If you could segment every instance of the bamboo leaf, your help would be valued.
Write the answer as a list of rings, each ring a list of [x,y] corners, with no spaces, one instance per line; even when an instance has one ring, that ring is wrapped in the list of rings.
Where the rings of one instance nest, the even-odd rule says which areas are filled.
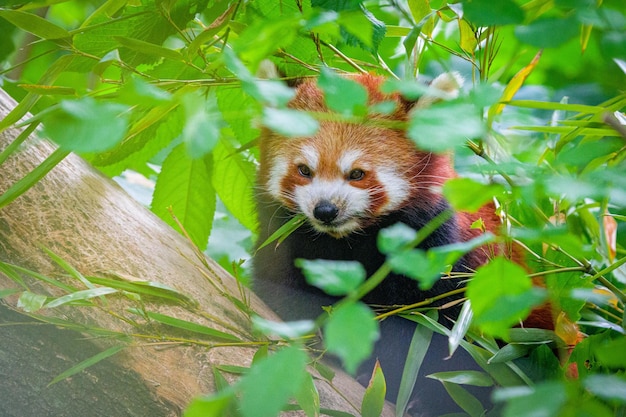
[[[119,291],[113,288],[102,287],[74,292],[70,294],[57,298],[45,305],[45,308],[53,308],[69,303],[80,301],[85,301],[95,297],[99,297],[105,295],[116,293]]]
[[[379,417],[382,413],[384,405],[386,392],[386,381],[381,367],[378,361],[376,361],[368,386],[365,391],[361,406],[361,413],[362,417]]]
[[[18,300],[17,307],[29,313],[37,311],[41,309],[47,299],[46,295],[36,294],[29,291],[24,291],[20,296]]]
[[[71,37],[71,34],[67,31],[59,26],[41,17],[34,14],[16,10],[0,9],[0,17],[2,17],[23,30],[43,39],[52,40]]]
[[[271,243],[278,240],[276,247],[293,232],[306,222],[306,217],[301,214],[296,216],[295,216],[283,225],[277,230],[260,245],[256,250],[259,250]]]
[[[195,323],[159,313],[151,312],[141,312],[151,319],[155,321],[166,325],[200,334],[208,336],[218,339],[230,342],[241,342],[241,339],[233,335]],[[138,311],[134,309],[130,311],[140,314]]]
[[[0,209],[9,204],[28,190],[40,180],[69,154],[70,151],[62,149],[57,149],[40,164],[25,176],[0,195]]]
[[[48,387],[54,384],[81,372],[91,366],[95,365],[103,360],[116,354],[127,347],[123,345],[117,345],[119,346],[114,346],[87,359],[83,361],[63,372],[56,377],[47,385]]]
[[[397,417],[404,416],[417,380],[418,374],[426,354],[430,346],[433,334],[433,330],[423,325],[417,325],[408,350],[406,362],[403,371],[399,391],[397,396],[395,414]]]
[[[160,283],[149,281],[143,281],[137,280],[129,281],[129,279],[117,274],[116,278],[110,278],[90,276],[86,277],[91,283],[133,293],[159,298],[181,304],[193,306],[197,304],[194,300],[179,292],[175,289]]]

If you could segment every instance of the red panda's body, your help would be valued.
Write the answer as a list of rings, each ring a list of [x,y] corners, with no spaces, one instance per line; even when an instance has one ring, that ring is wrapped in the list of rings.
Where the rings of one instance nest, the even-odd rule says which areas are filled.
[[[258,251],[254,261],[255,291],[286,320],[318,317],[323,312],[322,306],[331,304],[336,300],[309,285],[294,264],[296,258],[314,259],[355,260],[363,264],[369,277],[386,259],[377,249],[377,231],[400,221],[418,230],[450,206],[437,189],[455,175],[449,156],[421,151],[401,131],[382,127],[378,124],[356,124],[322,121],[319,131],[312,137],[288,139],[267,131],[263,133],[260,143],[261,156],[257,197],[260,225],[259,241],[262,242],[296,213],[303,213],[309,220],[276,248],[270,245]],[[415,327],[410,321],[393,317],[380,323],[382,334],[375,354],[381,361],[392,399],[397,391],[407,350]],[[378,305],[396,305],[411,304],[457,288],[460,282],[453,279],[440,280],[428,291],[420,290],[416,281],[401,275],[391,274],[363,300]],[[420,248],[426,249],[471,239],[482,232],[469,226],[481,217],[487,229],[496,233],[500,224],[493,205],[488,204],[475,214],[457,213],[420,244]],[[457,411],[438,381],[421,378],[417,384],[413,398],[416,415],[436,415]],[[477,367],[464,352],[458,352],[448,361],[443,360],[447,355],[446,338],[435,336],[420,375],[446,370],[459,370]],[[395,113],[379,118],[403,121],[408,120],[411,105],[397,96],[385,96],[379,90],[381,78],[364,75],[354,78],[368,90],[370,104],[392,99],[397,104]],[[299,86],[290,108],[327,113],[322,91],[310,80]],[[459,272],[473,271],[488,260],[488,251],[480,247],[461,258],[452,269]],[[535,315],[539,327],[551,327],[550,311],[546,310]],[[454,316],[455,312],[444,311],[441,315]],[[440,304],[452,301],[446,298]]]

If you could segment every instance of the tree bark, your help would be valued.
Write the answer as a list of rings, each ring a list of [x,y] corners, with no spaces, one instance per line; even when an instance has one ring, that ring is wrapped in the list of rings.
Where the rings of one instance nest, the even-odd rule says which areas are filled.
[[[6,297],[0,307],[0,416],[42,415],[59,416],[178,416],[193,397],[215,391],[212,366],[225,365],[249,366],[257,347],[251,334],[249,316],[234,304],[230,297],[241,299],[241,290],[234,279],[212,260],[200,256],[185,239],[125,193],[119,186],[95,170],[75,154],[70,154],[31,189],[0,211],[0,261],[19,266],[79,287],[81,283],[61,269],[42,248],[49,249],[86,276],[116,276],[131,280],[158,282],[174,288],[197,302],[197,311],[205,312],[202,324],[237,336],[251,342],[249,346],[208,347],[191,344],[163,347],[149,339],[143,342],[135,338],[122,352],[48,388],[48,383],[63,371],[121,341],[116,339],[86,337],[81,325],[117,331],[128,335],[139,332],[136,327],[115,317],[138,304],[121,295],[108,296],[109,303],[100,307],[70,307],[39,310],[37,314],[66,319],[78,325],[74,331],[43,323],[24,314],[17,306],[17,294]],[[0,194],[42,162],[56,148],[45,140],[32,137],[0,167]],[[323,407],[359,414],[352,404],[360,404],[363,394],[363,387],[339,372],[333,381],[341,396],[326,382],[317,383]],[[180,306],[147,300],[145,309],[187,320],[198,321],[200,316]],[[60,295],[57,288],[21,274],[32,293]],[[248,301],[253,311],[266,318],[277,318],[251,293]],[[4,118],[16,106],[15,102],[0,90],[0,118]],[[9,128],[0,134],[0,150],[4,148],[20,134],[19,129]],[[0,290],[21,287],[0,271]]]

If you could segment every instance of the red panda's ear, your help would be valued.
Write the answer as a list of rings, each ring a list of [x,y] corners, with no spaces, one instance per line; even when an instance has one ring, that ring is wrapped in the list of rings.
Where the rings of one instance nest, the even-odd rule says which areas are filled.
[[[429,85],[429,92],[421,97],[411,106],[418,109],[427,107],[441,100],[450,100],[457,97],[464,81],[462,76],[457,72],[450,72],[448,73],[444,73],[436,77]]]

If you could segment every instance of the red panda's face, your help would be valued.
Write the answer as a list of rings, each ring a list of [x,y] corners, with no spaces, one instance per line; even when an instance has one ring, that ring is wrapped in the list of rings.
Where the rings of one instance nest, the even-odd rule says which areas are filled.
[[[383,216],[402,209],[408,204],[432,201],[431,188],[442,184],[449,173],[438,170],[449,165],[434,162],[439,156],[418,150],[402,131],[378,126],[374,123],[358,124],[322,121],[317,133],[313,137],[297,138],[285,138],[267,131],[261,137],[260,185],[263,192],[293,212],[305,214],[310,224],[316,231],[340,238],[356,233],[379,220]],[[327,111],[320,91],[312,82],[300,86],[291,106],[300,110]],[[375,86],[366,85],[372,98]],[[394,115],[395,119],[402,119],[407,113]]]
[[[328,130],[323,130],[316,137],[305,139],[280,139],[283,143],[280,150],[274,153],[270,160],[266,188],[270,195],[294,212],[303,213],[308,219],[311,226],[318,231],[338,238],[343,237],[368,225],[376,218],[400,208],[409,196],[410,183],[405,173],[399,171],[400,166],[389,162],[384,153],[373,153],[367,142],[362,140],[352,141],[348,138],[328,137]],[[335,127],[332,131],[332,135],[341,134],[343,129]]]

